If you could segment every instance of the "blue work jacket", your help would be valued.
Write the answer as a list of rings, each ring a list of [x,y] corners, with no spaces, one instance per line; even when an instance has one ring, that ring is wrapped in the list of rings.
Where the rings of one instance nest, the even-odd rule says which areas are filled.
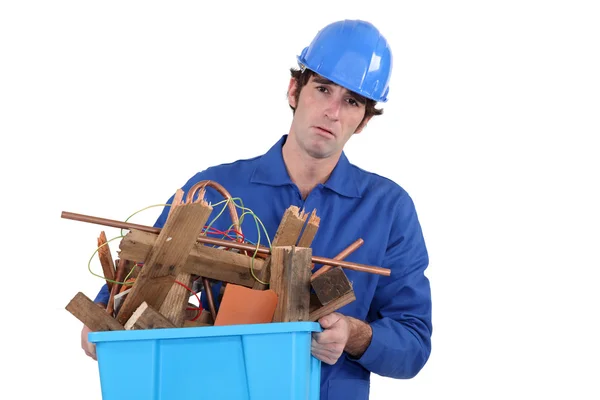
[[[332,258],[360,237],[365,243],[344,260],[357,263],[378,266],[391,269],[390,277],[346,269],[344,271],[352,284],[357,299],[337,311],[367,322],[372,326],[372,340],[364,354],[358,360],[344,353],[335,365],[322,364],[321,400],[369,399],[370,372],[393,378],[412,378],[422,369],[430,355],[432,330],[430,284],[424,273],[428,265],[428,254],[414,204],[407,192],[391,180],[363,170],[351,164],[343,153],[326,183],[317,185],[303,201],[298,187],[289,178],[281,152],[288,135],[284,135],[266,154],[250,159],[211,167],[193,176],[182,188],[186,193],[196,183],[203,180],[212,180],[222,185],[234,197],[240,197],[247,208],[251,209],[264,225],[272,241],[284,213],[292,204],[309,213],[315,210],[321,222],[311,247],[314,256]],[[247,240],[257,243],[257,231],[255,220],[247,214],[242,224],[242,230]],[[213,226],[224,231],[232,224],[226,209]],[[213,189],[207,188],[206,199],[214,204],[224,199]],[[154,226],[163,227],[170,208],[165,208]],[[94,301],[107,303],[108,292],[105,286]],[[215,206],[209,222],[221,211],[222,206]],[[263,233],[260,245],[268,245]],[[316,264],[314,272],[321,266]]]

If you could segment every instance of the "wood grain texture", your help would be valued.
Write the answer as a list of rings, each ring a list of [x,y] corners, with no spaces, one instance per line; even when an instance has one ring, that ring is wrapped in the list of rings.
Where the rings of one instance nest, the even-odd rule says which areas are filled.
[[[271,266],[270,289],[277,294],[278,300],[273,319],[273,322],[287,322],[306,321],[309,315],[310,295],[310,269],[312,249],[308,248],[300,248],[293,246],[279,246],[272,249],[271,262]]]
[[[161,297],[165,298],[176,275],[180,272],[179,268],[185,263],[213,208],[202,200],[196,203],[187,204],[178,206],[171,210],[164,226],[161,230],[133,286],[132,291],[127,297],[117,316],[117,320],[121,323],[125,323],[131,316],[133,312],[144,301],[158,309],[162,306],[151,300]],[[171,277],[171,285],[152,285],[153,289],[144,287],[154,278],[160,278],[167,276]]]
[[[172,328],[176,327],[171,321],[151,307],[144,301],[136,310],[124,326],[126,330],[158,329],[161,328]]]
[[[124,330],[124,327],[108,314],[104,308],[95,303],[81,292],[78,292],[65,308],[92,331],[111,331]]]

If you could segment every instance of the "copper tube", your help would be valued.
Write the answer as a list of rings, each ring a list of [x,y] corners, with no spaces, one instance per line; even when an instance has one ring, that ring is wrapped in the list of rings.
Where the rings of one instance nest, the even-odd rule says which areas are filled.
[[[342,260],[348,256],[365,243],[364,242],[363,238],[359,238],[349,246],[343,250],[336,256],[335,255],[334,260]],[[324,265],[311,276],[311,281],[329,270],[334,267],[331,265]]]
[[[152,227],[136,224],[73,213],[63,211],[61,215],[62,218],[97,224],[124,229],[133,229],[153,233],[160,233],[160,228]],[[386,276],[390,276],[392,270],[385,268],[361,264],[315,256],[312,256],[312,262],[316,264],[339,266],[347,269],[371,273]],[[263,246],[258,247],[254,245],[227,240],[200,236],[197,240],[202,243],[209,244],[242,250],[247,250],[251,252],[257,251],[264,254],[271,254],[270,249]]]
[[[212,317],[213,319],[213,324],[216,319],[217,314],[214,299],[209,280],[205,277],[202,277],[202,279],[204,287],[204,291],[207,297],[207,299]]]

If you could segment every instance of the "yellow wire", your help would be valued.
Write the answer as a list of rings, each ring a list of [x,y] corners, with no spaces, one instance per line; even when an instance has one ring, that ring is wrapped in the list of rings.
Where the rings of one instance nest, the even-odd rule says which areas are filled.
[[[257,229],[257,238],[256,249],[251,259],[250,272],[254,279],[260,283],[266,285],[270,284],[261,280],[254,274],[254,261],[258,252],[260,245],[261,234],[260,230],[261,226],[269,244],[269,250],[272,246],[267,230],[260,219],[251,209],[244,207],[242,199],[238,197],[234,198],[226,199],[215,204],[212,206],[217,206],[224,203],[223,207],[216,217],[209,223],[205,229],[206,233],[215,222],[224,212],[230,201],[234,204],[234,206],[244,211],[239,219],[240,228],[246,214],[250,214],[254,219]],[[91,270],[91,262],[95,255],[101,247],[116,239],[123,238],[123,229],[120,230],[121,235],[111,239],[96,249],[88,262],[88,269],[91,274],[95,276],[116,284],[127,284],[124,282],[118,282],[97,274]],[[130,215],[125,221],[126,222],[137,214],[150,208],[157,207],[168,207],[172,204],[154,204],[156,205],[151,205],[137,211]],[[124,280],[125,282],[133,272],[136,266],[134,265]],[[236,204],[236,200],[239,200],[241,205]],[[232,228],[234,224],[232,223],[228,229],[228,230]]]

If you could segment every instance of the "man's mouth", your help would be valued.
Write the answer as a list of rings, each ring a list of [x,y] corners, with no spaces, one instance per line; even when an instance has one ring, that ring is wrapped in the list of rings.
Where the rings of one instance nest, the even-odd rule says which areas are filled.
[[[318,126],[315,127],[315,128],[320,131],[324,133],[326,133],[332,136],[335,136],[332,131],[329,130],[325,128]]]

